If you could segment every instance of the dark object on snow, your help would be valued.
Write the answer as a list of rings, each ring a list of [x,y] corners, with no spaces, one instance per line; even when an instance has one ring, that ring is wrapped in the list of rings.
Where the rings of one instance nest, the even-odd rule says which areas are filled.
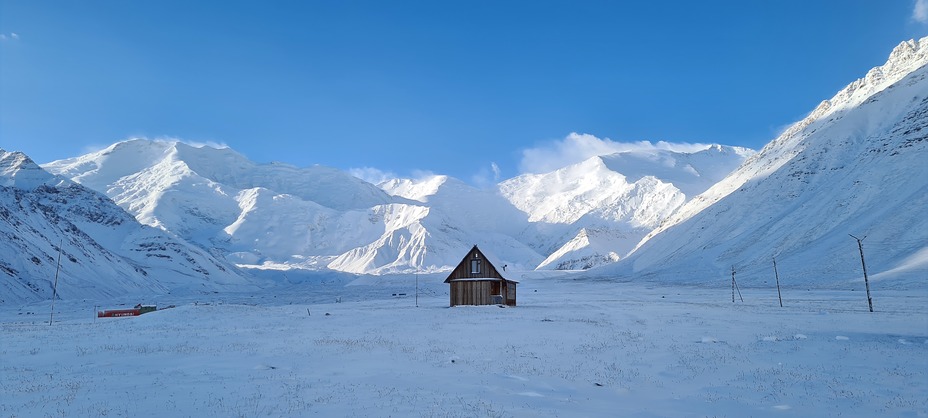
[[[156,311],[157,309],[155,305],[145,305],[138,304],[134,308],[128,309],[114,309],[110,310],[98,311],[97,317],[115,317],[134,316],[138,316],[142,314]]]
[[[445,282],[450,284],[450,306],[465,305],[499,305],[516,306],[516,289],[517,281],[505,279],[475,244],[461,262],[449,275]]]

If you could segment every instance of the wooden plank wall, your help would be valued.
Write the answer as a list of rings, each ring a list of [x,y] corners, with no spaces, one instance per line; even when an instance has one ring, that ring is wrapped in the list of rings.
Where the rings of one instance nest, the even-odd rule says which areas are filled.
[[[450,302],[451,306],[464,305],[488,305],[493,304],[492,296],[500,294],[493,291],[499,288],[500,283],[488,281],[461,281],[451,283],[450,296]],[[501,290],[502,295],[504,299],[504,303],[509,306],[516,306],[516,283],[506,281]]]
[[[488,281],[465,281],[461,282],[451,282],[451,306],[462,305],[487,305],[492,303],[491,294],[491,288],[493,283]]]
[[[517,284],[513,282],[506,282],[505,289],[504,288],[505,293],[503,295],[505,300],[505,304],[509,306],[516,306],[516,292]]]

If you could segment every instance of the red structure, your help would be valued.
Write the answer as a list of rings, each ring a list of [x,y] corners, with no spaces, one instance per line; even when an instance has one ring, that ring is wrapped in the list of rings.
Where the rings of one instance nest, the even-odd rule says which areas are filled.
[[[130,309],[116,309],[100,311],[97,312],[97,318],[108,317],[138,316],[145,313],[152,312],[157,310],[156,306],[152,305],[142,305],[140,304]]]
[[[137,308],[131,309],[119,309],[99,311],[97,314],[97,317],[114,317],[133,316],[137,316],[141,314],[141,310]]]

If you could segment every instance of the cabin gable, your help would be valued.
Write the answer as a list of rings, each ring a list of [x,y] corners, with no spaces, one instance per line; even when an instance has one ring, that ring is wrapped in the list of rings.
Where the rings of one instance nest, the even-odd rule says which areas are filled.
[[[467,254],[458,265],[449,275],[445,282],[448,283],[452,280],[458,279],[479,278],[491,278],[505,280],[498,270],[475,245]]]

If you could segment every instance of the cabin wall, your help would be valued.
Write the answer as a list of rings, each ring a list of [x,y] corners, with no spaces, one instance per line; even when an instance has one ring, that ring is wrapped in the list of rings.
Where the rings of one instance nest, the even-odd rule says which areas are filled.
[[[488,281],[461,281],[450,283],[450,306],[465,305],[489,305],[494,304],[493,295],[501,295],[503,298],[503,303],[509,306],[516,306],[516,283],[507,281],[500,282]]]
[[[451,306],[462,305],[487,305],[492,304],[492,288],[493,282],[487,281],[468,281],[464,282],[451,282]]]
[[[516,288],[517,284],[514,282],[505,282],[504,288],[502,294],[504,299],[507,306],[516,306]]]

